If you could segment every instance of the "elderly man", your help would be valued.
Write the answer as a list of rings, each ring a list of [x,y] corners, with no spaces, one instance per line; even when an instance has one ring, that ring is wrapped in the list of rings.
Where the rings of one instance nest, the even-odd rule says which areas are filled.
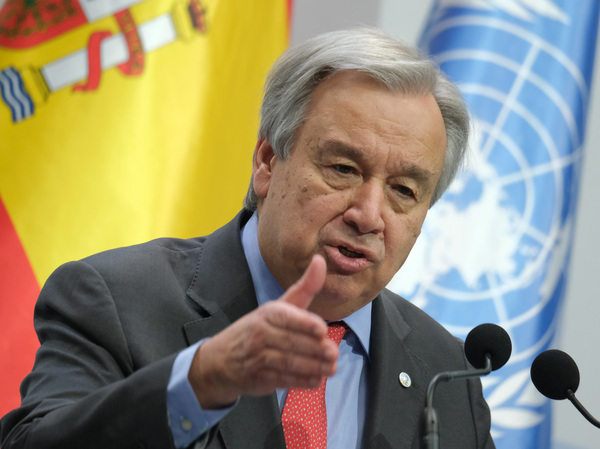
[[[267,80],[254,159],[252,180],[243,211],[231,222],[209,236],[189,240],[163,239],[129,248],[113,250],[62,266],[48,280],[37,303],[35,321],[41,344],[34,368],[22,384],[23,405],[2,419],[2,448],[120,448],[143,447],[276,448],[291,447],[348,448],[420,448],[421,420],[428,382],[439,371],[466,369],[462,345],[426,314],[384,288],[413,248],[427,212],[451,182],[463,158],[468,132],[468,116],[457,88],[413,48],[376,30],[361,29],[324,34],[288,50],[276,63]],[[478,381],[470,380],[440,387],[436,397],[442,443],[449,448],[492,448],[489,412]]]

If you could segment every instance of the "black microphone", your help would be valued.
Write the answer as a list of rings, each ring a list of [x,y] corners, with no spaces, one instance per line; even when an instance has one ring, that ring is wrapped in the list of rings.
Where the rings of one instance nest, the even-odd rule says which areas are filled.
[[[433,377],[428,387],[427,394],[427,403],[424,413],[424,430],[423,442],[426,449],[439,449],[439,424],[436,411],[433,407],[433,398],[436,386],[441,382],[478,377],[486,375],[492,371],[501,368],[509,360],[512,350],[512,343],[506,331],[502,327],[489,323],[478,326],[471,330],[465,339],[464,350],[468,361],[476,369],[468,370],[442,372]]]
[[[593,417],[582,405],[574,395],[580,383],[580,374],[576,363],[567,353],[555,349],[545,351],[537,356],[532,364],[530,372],[532,382],[541,394],[551,399],[558,400],[569,399],[573,404],[588,421],[595,426],[600,428],[600,422]]]

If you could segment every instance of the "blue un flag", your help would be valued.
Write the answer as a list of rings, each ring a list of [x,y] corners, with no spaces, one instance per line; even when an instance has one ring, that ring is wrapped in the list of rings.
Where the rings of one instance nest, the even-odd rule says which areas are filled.
[[[513,354],[505,367],[483,379],[484,391],[492,412],[492,434],[499,449],[550,448],[550,402],[536,391],[529,378],[529,369],[536,355],[549,348],[556,331],[565,289],[582,155],[582,148],[599,15],[599,2],[595,0],[440,0],[434,6],[422,38],[422,48],[435,57],[449,77],[459,85],[469,106],[474,125],[469,167],[430,212],[421,236],[405,265],[389,286],[421,307],[462,339],[475,325],[485,322],[497,323],[507,330],[513,342]]]

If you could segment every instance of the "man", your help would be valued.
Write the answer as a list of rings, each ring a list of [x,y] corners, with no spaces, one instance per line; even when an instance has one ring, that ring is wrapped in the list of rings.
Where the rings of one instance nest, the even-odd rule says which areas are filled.
[[[468,117],[458,90],[412,48],[378,31],[361,29],[321,35],[287,51],[275,64],[266,85],[252,179],[244,210],[230,223],[207,237],[187,240],[163,239],[134,247],[106,252],[59,268],[47,282],[36,305],[35,326],[42,343],[32,373],[24,380],[22,406],[2,419],[2,448],[124,448],[137,447],[292,448],[296,421],[287,414],[297,392],[315,391],[325,376],[326,436],[320,447],[413,448],[421,447],[421,418],[428,383],[437,372],[467,368],[461,343],[413,305],[383,289],[409,255],[429,208],[447,188],[462,161],[468,134]],[[438,389],[435,405],[439,415],[442,445],[453,448],[492,448],[489,412],[478,381],[464,381]],[[328,323],[342,321],[344,335],[339,347],[328,338]]]

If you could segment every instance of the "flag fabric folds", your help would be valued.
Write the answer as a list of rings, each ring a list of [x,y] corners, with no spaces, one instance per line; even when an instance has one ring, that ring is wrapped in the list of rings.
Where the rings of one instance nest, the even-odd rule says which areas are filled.
[[[256,139],[261,91],[268,68],[287,45],[290,0],[264,0],[248,2],[229,0],[82,0],[33,2],[10,0],[2,4],[0,12],[0,207],[0,308],[3,324],[0,329],[0,416],[19,404],[18,385],[33,363],[33,351],[37,345],[32,324],[32,311],[39,287],[59,264],[109,248],[132,244],[162,236],[188,237],[206,234],[230,219],[241,208],[251,171],[252,153]]]
[[[433,7],[422,37],[421,47],[437,59],[442,69],[462,90],[474,122],[469,165],[443,198],[430,212],[421,236],[407,262],[390,284],[391,288],[409,298],[463,339],[477,323],[495,322],[507,330],[513,342],[512,357],[504,368],[483,379],[484,391],[492,412],[492,433],[498,448],[550,448],[551,404],[535,390],[529,379],[529,368],[536,355],[549,347],[556,332],[565,289],[582,157],[582,150],[599,15],[599,1],[548,0],[503,2],[472,0],[439,0]]]

